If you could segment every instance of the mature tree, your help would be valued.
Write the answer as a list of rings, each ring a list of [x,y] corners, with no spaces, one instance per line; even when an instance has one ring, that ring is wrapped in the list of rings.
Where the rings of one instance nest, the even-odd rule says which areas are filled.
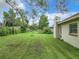
[[[39,22],[39,28],[43,30],[46,26],[47,28],[49,23],[48,21],[48,17],[44,15],[41,15]]]
[[[12,10],[14,9],[11,9],[7,12],[9,13],[9,17],[11,22],[11,26],[15,26],[16,17],[16,13]]]
[[[16,6],[18,6],[18,5],[16,1],[14,0],[5,0],[6,3],[15,11],[17,16],[19,15],[22,20],[22,25],[21,23],[22,26],[25,25],[26,22],[26,26],[28,24],[27,15],[27,13],[23,10],[25,9],[22,9]]]
[[[16,15],[12,9],[11,9],[7,12],[5,12],[3,13],[4,17],[4,22],[5,26],[14,26],[15,25],[15,21]]]
[[[6,12],[3,13],[4,19],[4,26],[8,26],[9,25],[8,21],[9,23],[9,14]]]
[[[15,22],[15,26],[21,26],[22,24],[22,19],[19,17],[17,17]]]
[[[28,21],[29,22],[27,18],[27,16],[24,10],[23,9],[19,9],[19,14],[21,15],[22,23],[21,25],[28,25]]]
[[[8,10],[10,11],[6,12],[3,13],[4,17],[4,25],[7,26],[12,27],[12,32],[11,33],[15,34],[15,30],[14,27],[16,25],[15,21],[16,23],[16,13],[12,10],[14,9],[10,9]]]

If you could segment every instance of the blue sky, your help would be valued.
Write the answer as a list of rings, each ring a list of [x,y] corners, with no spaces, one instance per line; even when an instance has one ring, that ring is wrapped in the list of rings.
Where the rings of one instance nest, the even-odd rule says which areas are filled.
[[[74,14],[79,12],[79,0],[66,0],[67,2],[68,13],[67,13],[63,15],[56,13],[56,11],[57,11],[55,6],[56,4],[56,0],[48,0],[48,12],[46,12],[47,17],[48,16],[50,24],[54,21],[51,20],[54,19],[55,16],[57,15],[61,17],[62,18],[66,18]],[[4,1],[5,0],[0,0],[0,22],[3,18],[1,17],[3,17],[2,13],[4,12],[2,11],[6,11],[10,8],[9,7]],[[25,3],[25,0],[20,0],[22,1],[18,0],[14,0],[18,2],[19,7],[25,9],[25,10],[29,10],[29,12],[31,7],[28,6],[27,8],[26,5],[27,7],[27,3]]]
[[[79,5],[78,0],[69,0],[65,1],[67,2],[67,7],[69,12],[78,12],[79,10]],[[51,13],[56,13],[56,10],[57,12],[55,5],[56,7],[56,0],[48,0],[48,12]],[[25,2],[25,0],[21,0],[25,7],[27,4]],[[25,9],[27,9],[31,8],[29,7],[27,8]]]
[[[67,0],[67,7],[69,12],[78,12],[79,10],[79,5],[78,0]],[[48,13],[56,13],[56,9],[55,4],[56,6],[56,0],[48,0]],[[27,3],[26,5],[25,0],[21,0],[23,5],[25,8],[25,9],[30,10],[29,8],[31,8],[29,6],[26,8]],[[0,4],[0,7],[3,6],[2,9],[3,11],[7,11],[8,9],[8,7],[5,7],[5,4],[4,6]],[[2,3],[1,0],[0,2]],[[2,1],[3,1],[4,0],[2,0]],[[17,1],[18,1],[19,0],[17,0]],[[3,4],[4,4],[4,3],[3,2]]]
[[[69,12],[75,12],[79,11],[79,2],[78,4],[77,0],[67,0],[67,7]],[[55,0],[49,0],[49,10],[48,8],[49,13],[53,13],[56,12],[56,8],[55,7],[56,3]]]

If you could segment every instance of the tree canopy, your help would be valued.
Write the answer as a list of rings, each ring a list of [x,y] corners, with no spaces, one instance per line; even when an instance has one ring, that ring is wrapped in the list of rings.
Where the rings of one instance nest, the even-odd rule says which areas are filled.
[[[43,30],[46,26],[47,28],[49,24],[48,20],[48,17],[44,15],[41,15],[39,22],[39,28]]]

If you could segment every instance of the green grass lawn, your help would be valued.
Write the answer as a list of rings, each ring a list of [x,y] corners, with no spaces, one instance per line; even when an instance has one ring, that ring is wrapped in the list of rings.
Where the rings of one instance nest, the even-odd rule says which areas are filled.
[[[6,36],[2,37],[0,37],[0,59],[79,59],[79,50],[75,48],[64,42],[57,39],[54,39],[52,34],[40,34],[33,32],[31,33],[24,33],[13,35]]]

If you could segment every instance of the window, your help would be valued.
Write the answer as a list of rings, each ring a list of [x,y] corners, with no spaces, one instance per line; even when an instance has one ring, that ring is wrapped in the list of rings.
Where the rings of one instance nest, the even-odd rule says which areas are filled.
[[[70,24],[69,27],[69,34],[77,36],[78,31],[77,26],[78,28],[77,23],[72,23],[74,24]]]

